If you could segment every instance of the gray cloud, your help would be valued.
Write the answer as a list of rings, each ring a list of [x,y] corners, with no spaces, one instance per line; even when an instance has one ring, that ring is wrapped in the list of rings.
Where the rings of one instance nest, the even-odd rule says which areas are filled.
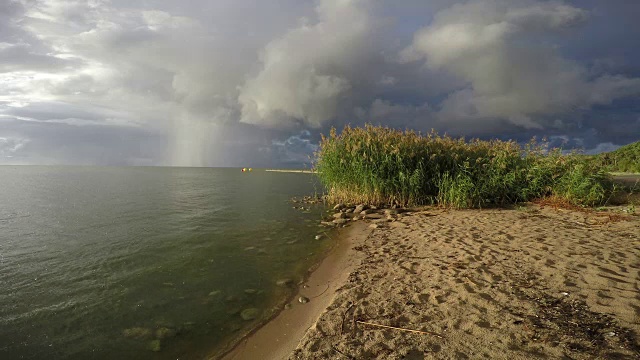
[[[616,146],[635,139],[632,132],[615,129],[638,129],[640,84],[639,51],[618,49],[629,45],[628,35],[640,35],[628,14],[638,7],[617,1],[602,7],[598,1],[486,0],[457,1],[383,0],[276,0],[268,2],[249,0],[190,1],[158,0],[10,0],[0,3],[0,132],[3,162],[19,160],[26,163],[155,164],[203,166],[275,166],[305,162],[317,143],[319,132],[348,123],[359,125],[365,122],[421,130],[437,129],[457,135],[523,138],[533,135],[566,136],[575,144],[591,149],[609,142]]]
[[[583,65],[562,57],[554,48],[536,38],[540,36],[549,35],[584,23],[588,18],[586,10],[557,2],[484,0],[477,0],[461,5],[456,5],[437,14],[433,23],[417,32],[412,45],[403,52],[406,61],[424,59],[430,68],[447,70],[465,80],[468,86],[451,94],[442,104],[441,116],[452,119],[507,119],[521,127],[541,129],[546,125],[541,122],[545,115],[566,113],[578,109],[587,109],[595,105],[609,104],[615,99],[640,94],[640,78],[630,78],[620,75],[605,75],[592,79]]]

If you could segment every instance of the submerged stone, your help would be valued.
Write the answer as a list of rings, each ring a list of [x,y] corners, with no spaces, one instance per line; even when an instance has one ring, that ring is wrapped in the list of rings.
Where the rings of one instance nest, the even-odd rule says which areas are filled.
[[[152,340],[148,345],[148,349],[154,352],[158,352],[161,351],[161,341],[159,340]]]
[[[257,318],[260,312],[260,310],[256,308],[248,308],[243,310],[240,314],[241,318],[246,321],[253,320]]]
[[[177,334],[176,330],[169,328],[165,327],[161,327],[156,330],[155,335],[157,339],[163,339],[173,337]]]
[[[123,330],[123,335],[128,338],[141,339],[146,338],[151,336],[151,330],[147,328],[139,327],[132,327],[134,328],[130,328]]]
[[[286,279],[281,279],[276,282],[276,285],[281,286],[288,286],[292,284],[293,282],[293,280],[288,278],[284,278]]]

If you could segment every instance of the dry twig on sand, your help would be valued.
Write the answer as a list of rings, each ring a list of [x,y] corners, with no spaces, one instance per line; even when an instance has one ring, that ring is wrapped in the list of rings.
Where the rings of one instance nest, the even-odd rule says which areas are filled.
[[[396,327],[377,324],[356,320],[357,323],[359,323],[367,325],[379,327],[392,329],[410,332],[424,334],[431,335],[440,338],[445,338],[441,335],[433,332],[416,330],[409,329]]]

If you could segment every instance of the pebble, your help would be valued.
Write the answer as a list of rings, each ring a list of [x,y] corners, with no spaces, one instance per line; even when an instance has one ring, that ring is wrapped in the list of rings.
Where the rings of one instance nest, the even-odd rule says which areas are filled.
[[[309,299],[307,297],[301,296],[298,298],[298,302],[304,304],[309,302]]]
[[[316,235],[315,238],[315,240],[319,240],[322,239],[322,235]]]

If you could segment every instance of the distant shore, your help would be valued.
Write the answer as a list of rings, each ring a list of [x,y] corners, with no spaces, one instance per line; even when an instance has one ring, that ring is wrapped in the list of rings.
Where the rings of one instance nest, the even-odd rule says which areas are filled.
[[[310,170],[304,170],[286,169],[267,169],[264,171],[271,172],[291,173],[306,173],[311,174],[316,173],[316,171]]]

